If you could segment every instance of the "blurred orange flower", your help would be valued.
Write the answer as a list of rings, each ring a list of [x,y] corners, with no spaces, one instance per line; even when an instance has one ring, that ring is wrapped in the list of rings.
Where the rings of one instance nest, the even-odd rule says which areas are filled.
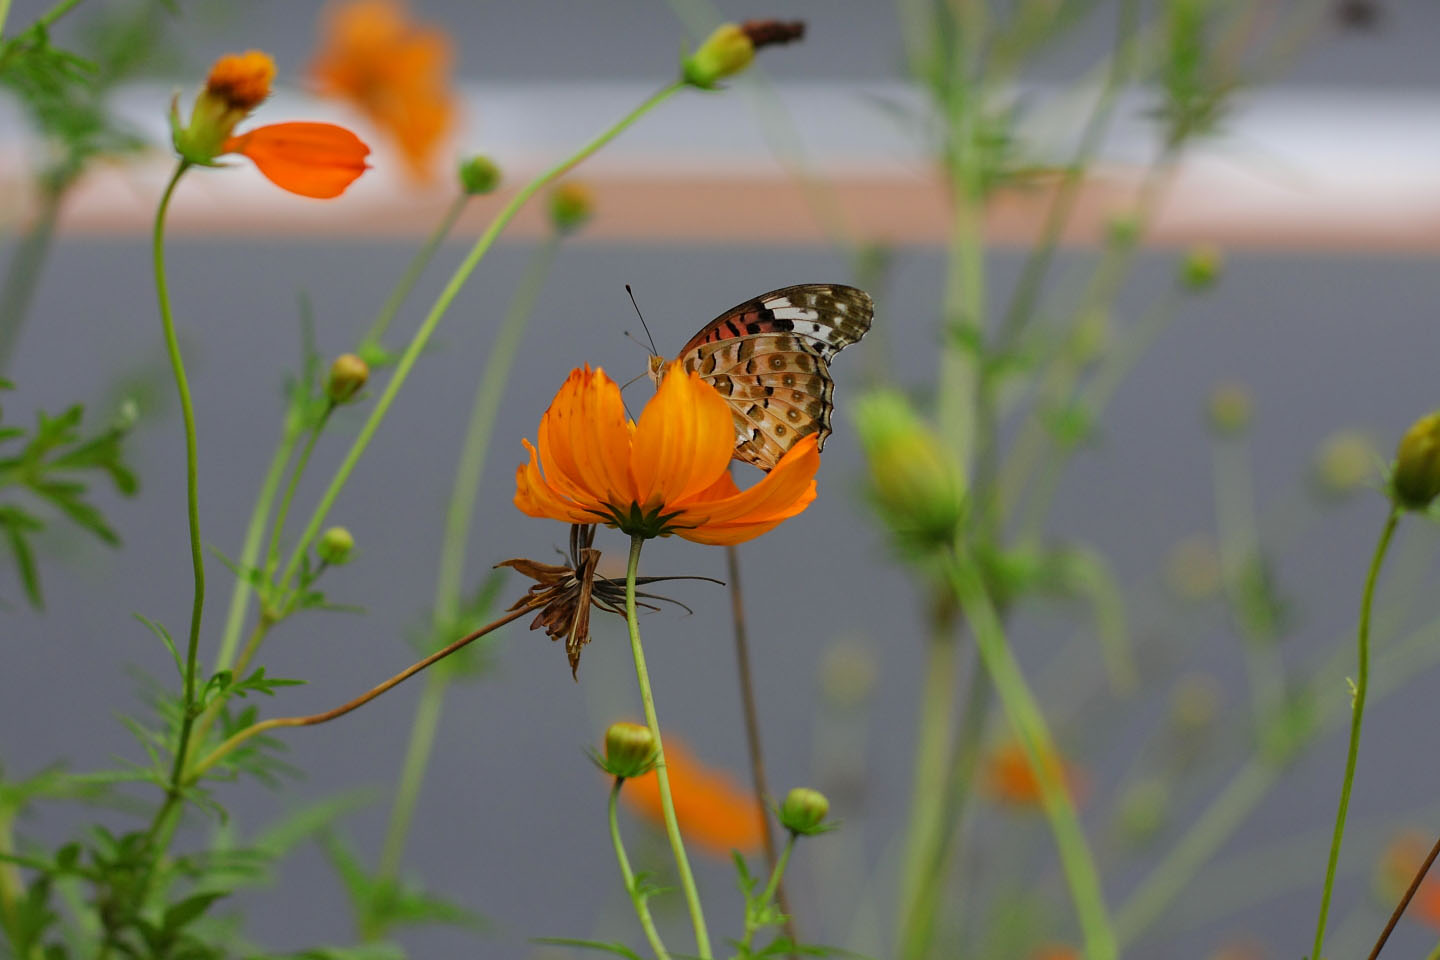
[[[763,842],[763,811],[752,794],[726,772],[705,767],[674,735],[666,735],[664,750],[678,824],[684,837],[706,852],[719,857],[728,857],[731,851],[754,852]],[[658,826],[664,823],[657,777],[653,771],[627,782],[620,797],[633,809]]]
[[[437,151],[454,128],[458,110],[451,77],[453,58],[451,39],[439,28],[412,22],[402,0],[351,0],[331,5],[322,18],[322,41],[310,71],[321,93],[347,100],[361,110],[370,122],[396,141],[414,176],[427,181],[434,174]]]
[[[982,762],[983,787],[991,798],[1002,804],[1018,807],[1038,806],[1041,801],[1040,785],[1023,747],[1016,741],[1007,741],[989,751]],[[1083,778],[1079,771],[1059,758],[1051,757],[1050,761],[1065,783],[1073,799],[1078,800],[1083,791]]]
[[[1080,951],[1072,947],[1061,944],[1052,943],[1043,945],[1030,954],[1029,960],[1084,960],[1083,956]]]
[[[602,370],[586,367],[573,371],[542,418],[537,436],[538,450],[525,441],[530,461],[517,467],[515,505],[525,514],[573,523],[608,523],[633,536],[650,537],[672,534],[705,544],[736,544],[757,537],[804,510],[814,498],[819,456],[814,433],[797,442],[764,478],[742,492],[732,480],[728,467],[735,445],[735,428],[728,403],[715,389],[676,360],[637,422],[627,420],[619,387]]]
[[[1418,831],[1408,830],[1393,838],[1383,853],[1377,867],[1376,884],[1379,897],[1387,903],[1397,902],[1409,885],[1431,849],[1432,840]],[[1406,912],[1407,916],[1435,929],[1440,929],[1440,878],[1433,869],[1421,883]]]

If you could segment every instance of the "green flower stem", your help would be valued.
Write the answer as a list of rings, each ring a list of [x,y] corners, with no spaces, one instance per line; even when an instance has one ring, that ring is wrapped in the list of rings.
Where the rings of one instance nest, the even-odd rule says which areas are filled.
[[[538,246],[517,287],[480,374],[448,506],[432,619],[435,626],[453,624],[459,615],[466,549],[490,440],[503,394],[529,319],[551,270],[561,237],[553,232]],[[446,672],[431,673],[418,701],[400,779],[390,815],[378,871],[381,881],[392,881],[399,873],[410,824],[428,766],[450,678]],[[462,204],[452,210],[456,216]]]
[[[48,187],[41,190],[39,212],[19,239],[11,255],[0,290],[0,372],[8,370],[19,335],[29,310],[52,245],[64,190]]]
[[[609,794],[608,807],[608,819],[610,835],[625,886],[647,940],[655,954],[657,960],[669,960],[669,954],[659,935],[648,907],[647,899],[638,886],[620,834],[617,812],[617,802],[625,779],[617,777]]]
[[[471,195],[462,191],[449,206],[442,218],[409,263],[405,272],[393,288],[362,340],[361,344],[379,346],[390,326],[442,243],[448,236],[470,201]]]
[[[305,442],[293,467],[287,484],[277,507],[270,536],[265,567],[265,579],[268,583],[273,576],[279,561],[280,546],[289,509],[296,491],[316,444],[334,409],[334,403],[328,401],[325,410],[309,431]]]
[[[1400,518],[1400,507],[1392,506],[1388,514],[1372,558],[1365,582],[1357,631],[1357,674],[1355,679],[1349,742],[1334,832],[1326,870],[1313,950],[1310,956],[1318,960],[1322,959],[1326,923],[1355,774],[1369,677],[1369,634],[1374,591],[1385,555]]]
[[[761,895],[759,903],[762,908],[775,901],[790,858],[799,836],[791,831],[772,869],[768,882]],[[747,910],[744,936],[742,942],[742,955],[749,956],[753,939],[759,928],[753,921],[751,911]]]
[[[398,393],[441,320],[471,274],[515,215],[534,194],[581,163],[646,114],[685,86],[678,79],[662,88],[614,124],[580,148],[575,154],[541,174],[519,190],[503,207],[472,248],[445,286],[399,360],[389,381],[313,513],[280,577],[281,584],[289,583],[298,571],[301,560]]]
[[[949,563],[948,578],[973,632],[982,662],[989,673],[1005,713],[1024,750],[1040,789],[1042,804],[1053,833],[1084,938],[1087,960],[1117,960],[1118,950],[1098,873],[1068,790],[1062,780],[1054,760],[1058,755],[1043,714],[1009,649],[1002,625],[975,569],[964,558],[956,557]]]
[[[941,821],[950,750],[950,727],[955,709],[958,650],[952,610],[936,603],[927,644],[912,774],[912,791],[902,869],[896,937],[900,947],[898,955],[909,960],[923,956],[929,945],[915,935],[922,901],[926,896],[926,882],[931,856],[943,828]]]
[[[638,683],[647,724],[655,740],[656,754],[656,773],[666,832],[672,851],[694,929],[698,956],[703,960],[712,960],[712,951],[699,894],[685,850],[675,811],[659,724],[640,637],[635,597],[636,582],[640,553],[644,543],[644,537],[634,536],[631,543],[626,576],[626,618]]]
[[[241,570],[254,569],[258,560],[273,501],[284,477],[285,469],[299,440],[300,432],[287,424],[264,477],[247,526],[240,554],[237,561]],[[232,593],[215,669],[222,670],[231,666],[243,627],[252,589],[250,579],[237,575]]]
[[[193,577],[193,597],[186,651],[182,718],[167,791],[167,802],[177,799],[196,713],[195,709],[199,642],[205,595],[205,570],[199,518],[197,448],[194,408],[174,323],[168,290],[164,252],[164,231],[166,214],[178,183],[191,164],[182,159],[177,165],[160,199],[155,219],[152,247],[157,298],[167,350],[181,406],[186,452],[186,490],[190,548]]]
[[[0,861],[0,928],[8,934],[17,918],[15,907],[24,894],[25,888],[17,866],[12,862]],[[0,855],[10,855],[14,853],[13,834],[14,811],[8,808],[0,808]],[[13,945],[14,937],[8,937]]]
[[[4,33],[4,28],[8,18],[11,6],[11,0],[0,0],[0,39],[3,39]]]

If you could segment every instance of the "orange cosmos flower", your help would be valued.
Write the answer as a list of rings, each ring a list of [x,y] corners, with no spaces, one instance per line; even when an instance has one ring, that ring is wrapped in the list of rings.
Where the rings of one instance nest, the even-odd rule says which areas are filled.
[[[1376,890],[1385,903],[1394,904],[1409,886],[1430,851],[1432,840],[1424,834],[1414,830],[1408,830],[1394,837],[1383,853],[1376,872]],[[1440,878],[1433,869],[1422,881],[1407,911],[1407,916],[1435,929],[1440,929]]]
[[[345,99],[359,108],[371,122],[396,140],[413,173],[422,180],[431,178],[436,151],[454,127],[457,108],[450,77],[453,58],[450,40],[442,30],[409,22],[404,4],[398,0],[356,0],[331,7],[323,18],[323,42],[310,69],[321,93]]]
[[[704,767],[674,735],[666,735],[664,750],[678,824],[684,836],[706,852],[721,857],[728,857],[731,851],[754,852],[763,842],[763,811],[751,792],[745,789],[729,773]],[[652,771],[627,782],[621,795],[630,807],[657,825],[664,823],[657,776]]]
[[[249,157],[265,177],[290,192],[313,198],[335,198],[365,171],[369,149],[354,133],[330,123],[294,122],[263,126],[236,136],[233,129],[269,96],[276,66],[268,54],[254,50],[222,56],[212,67],[205,89],[197,96],[188,126],[180,127],[177,104],[172,104],[172,133],[175,150],[190,163],[214,167],[219,156],[236,152]]]
[[[714,388],[676,361],[636,423],[626,419],[619,387],[602,370],[586,367],[573,371],[540,421],[537,449],[524,440],[531,459],[517,468],[515,504],[523,513],[573,523],[608,523],[633,536],[650,537],[673,534],[704,544],[736,544],[756,537],[801,512],[814,498],[819,457],[814,434],[801,439],[762,480],[742,492],[731,478],[728,467],[735,444],[735,430],[728,403]]]
[[[1009,741],[991,750],[982,762],[985,790],[995,800],[1006,805],[1018,807],[1031,807],[1040,805],[1042,796],[1039,782],[1023,748],[1018,742]],[[1051,757],[1050,764],[1061,777],[1073,799],[1083,791],[1082,777],[1079,772],[1059,758]]]

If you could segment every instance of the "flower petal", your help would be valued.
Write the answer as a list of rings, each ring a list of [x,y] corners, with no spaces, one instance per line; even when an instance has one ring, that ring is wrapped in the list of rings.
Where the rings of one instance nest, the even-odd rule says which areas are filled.
[[[768,531],[781,521],[802,512],[816,496],[815,477],[820,462],[816,435],[812,434],[802,439],[784,455],[773,470],[750,488],[740,491],[734,484],[717,482],[690,501],[676,504],[680,511],[671,523],[677,535],[700,542],[737,543]]]
[[[618,386],[600,369],[592,370],[587,366],[571,373],[542,418],[538,440],[540,459],[550,484],[573,499],[598,501],[625,509],[634,501],[634,490],[629,478],[630,435]]]
[[[516,470],[516,490],[514,501],[516,507],[529,516],[554,519],[572,523],[594,523],[597,516],[605,516],[600,504],[578,502],[555,489],[542,477],[534,447],[527,441],[522,441],[530,454],[529,462],[519,465]]]
[[[640,504],[647,509],[662,507],[668,513],[672,504],[693,497],[714,484],[725,472],[734,449],[735,431],[729,405],[715,389],[677,361],[671,365],[655,397],[647,405],[638,422],[631,456],[631,470]]]
[[[226,141],[221,152],[237,152],[249,157],[264,176],[282,188],[302,196],[325,199],[338,196],[369,167],[365,161],[370,149],[351,131],[333,124],[309,122],[289,122],[259,127]]]

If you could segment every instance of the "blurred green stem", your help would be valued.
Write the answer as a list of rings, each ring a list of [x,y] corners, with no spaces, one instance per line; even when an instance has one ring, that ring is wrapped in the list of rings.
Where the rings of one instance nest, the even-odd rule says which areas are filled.
[[[46,188],[41,190],[39,208],[35,217],[18,240],[11,254],[0,290],[0,375],[8,370],[20,333],[33,301],[46,260],[51,249],[63,195],[61,190]]]
[[[896,938],[898,954],[904,960],[917,960],[928,952],[929,939],[917,935],[925,924],[921,920],[924,902],[934,891],[928,888],[930,861],[943,829],[944,799],[950,750],[950,731],[957,690],[958,642],[955,633],[955,607],[948,597],[933,602],[927,643],[912,773],[912,787],[898,905]]]
[[[1082,932],[1087,960],[1115,960],[1118,956],[1116,938],[1104,899],[1103,889],[1068,788],[1061,777],[1057,750],[1043,714],[1009,648],[1007,638],[977,570],[966,556],[956,555],[948,562],[948,579],[973,633],[982,661],[991,678],[1009,723],[1021,744],[1040,789],[1042,805],[1051,827]]]
[[[393,884],[398,878],[408,834],[440,722],[449,675],[443,668],[429,672],[417,703],[403,764],[390,815],[376,875],[377,886]],[[386,931],[373,931],[378,938]]]
[[[335,405],[328,399],[324,412],[310,429],[304,445],[292,469],[289,480],[278,504],[270,537],[264,572],[267,584],[277,568],[286,519],[297,488],[318,440],[328,422]]]
[[[16,939],[12,933],[17,917],[15,907],[24,893],[25,887],[17,866],[12,862],[0,861],[0,929],[4,929],[12,946],[16,945]],[[13,833],[14,812],[7,807],[0,807],[0,855],[14,854]]]
[[[655,741],[656,759],[655,769],[667,837],[673,854],[695,934],[698,956],[703,960],[712,960],[712,951],[699,894],[681,836],[675,810],[659,724],[639,631],[635,594],[638,565],[644,538],[634,535],[631,543],[626,576],[626,617],[633,658],[646,721]]]
[[[625,779],[617,777],[609,794],[608,809],[608,820],[610,835],[625,886],[647,940],[655,954],[656,960],[669,960],[669,954],[661,940],[648,907],[647,896],[637,884],[620,832],[617,813],[617,802]]]
[[[762,906],[767,906],[775,900],[790,858],[797,840],[797,834],[790,833],[785,844],[771,870],[768,882],[758,901]],[[744,935],[742,941],[742,956],[750,956],[754,937],[759,928],[753,921],[752,912],[747,910]],[[791,938],[792,947],[795,941]]]
[[[1313,950],[1310,957],[1322,958],[1326,923],[1355,775],[1369,676],[1369,646],[1371,611],[1376,583],[1389,545],[1400,518],[1400,507],[1392,505],[1375,548],[1365,582],[1357,630],[1357,674],[1354,682],[1351,725],[1344,773],[1334,832],[1327,864]]]
[[[362,347],[368,346],[381,347],[382,341],[390,326],[442,243],[450,233],[471,199],[471,194],[461,191],[448,208],[442,218],[409,263],[405,272],[393,288],[361,342]]]
[[[663,87],[568,158],[539,175],[519,190],[500,210],[448,281],[397,363],[389,381],[313,512],[280,577],[280,584],[289,583],[298,571],[301,560],[384,418],[399,391],[440,322],[472,273],[508,224],[532,196],[591,156],[646,114],[684,87],[683,81],[677,80]]]

